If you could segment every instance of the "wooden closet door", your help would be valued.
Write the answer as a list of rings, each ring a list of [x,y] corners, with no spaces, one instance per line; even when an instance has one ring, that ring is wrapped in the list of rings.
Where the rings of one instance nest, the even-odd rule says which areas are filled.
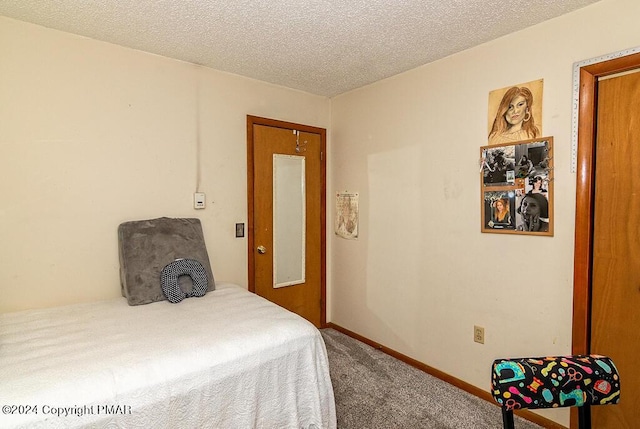
[[[640,72],[601,80],[598,84],[598,92],[594,221],[591,332],[591,352],[610,356],[618,367],[621,377],[621,399],[619,404],[614,406],[600,406],[592,408],[592,427],[600,429],[638,428],[640,424],[640,367],[637,363],[640,356],[640,140]]]
[[[326,166],[324,153],[326,149],[326,130],[318,128],[257,117],[247,116],[248,157],[249,255],[249,290],[305,318],[319,328],[326,324],[326,262],[325,219]],[[288,263],[295,259],[294,265],[300,265],[296,258],[300,256],[302,260],[303,279],[297,277],[290,282],[278,281],[277,269],[278,265],[276,245],[285,250],[286,244],[278,243],[275,196],[274,177],[278,176],[274,163],[284,157],[295,162],[303,160],[302,184],[299,180],[291,182],[295,189],[304,189],[303,238],[302,251],[282,252],[279,260]],[[292,223],[280,226],[281,231],[295,227]],[[285,214],[284,218],[292,221],[299,219],[288,218]]]

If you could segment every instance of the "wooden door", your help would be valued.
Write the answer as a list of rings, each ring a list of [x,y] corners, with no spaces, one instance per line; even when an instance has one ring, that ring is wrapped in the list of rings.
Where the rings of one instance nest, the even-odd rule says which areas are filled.
[[[591,327],[595,322],[592,318],[592,268],[594,261],[593,248],[595,223],[594,216],[596,193],[595,189],[596,161],[596,111],[602,112],[604,108],[599,108],[598,97],[599,79],[634,70],[640,68],[640,52],[613,58],[609,56],[603,57],[602,61],[589,62],[579,68],[578,133],[577,158],[575,237],[574,262],[574,290],[572,350],[573,354],[589,353],[591,349]],[[627,392],[632,390],[638,391],[637,380],[632,373],[629,380],[623,371],[621,375],[622,394],[621,401],[626,402]],[[577,409],[572,407],[571,420],[571,428],[577,428]],[[635,104],[618,104],[615,109],[637,109]],[[617,406],[595,407],[601,409],[598,413],[612,412]],[[629,159],[629,169],[634,160]],[[625,169],[619,174],[627,174]],[[632,393],[629,400],[633,401]],[[621,338],[620,341],[628,341]],[[637,341],[634,337],[631,341]]]
[[[640,170],[635,164],[640,161],[640,72],[600,80],[598,84],[598,98],[595,165],[595,189],[592,278],[591,335],[590,347],[592,353],[607,355],[613,359],[621,375],[622,394],[620,403],[613,407],[594,407],[592,413],[592,424],[594,428],[610,429],[637,428],[640,424],[640,369],[637,363],[640,353],[640,222]]]
[[[325,155],[325,129],[248,116],[247,122],[248,140],[249,226],[248,230],[249,256],[249,290],[307,319],[318,328],[326,324],[325,305],[326,294],[325,269]],[[304,206],[303,214],[304,220],[302,271],[303,276],[290,284],[277,279],[278,261],[274,264],[275,246],[274,233],[277,223],[274,218],[274,159],[279,160],[284,158],[300,160],[303,166]],[[282,255],[282,244],[277,254]]]

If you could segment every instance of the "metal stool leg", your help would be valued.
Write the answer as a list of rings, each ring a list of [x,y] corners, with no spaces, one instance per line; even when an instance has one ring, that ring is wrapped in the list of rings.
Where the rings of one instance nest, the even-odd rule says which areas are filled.
[[[502,410],[503,424],[503,428],[506,429],[515,429],[514,426],[514,422],[513,411],[511,410],[506,410],[503,406]]]
[[[586,404],[578,408],[579,422],[579,429],[591,429],[591,422],[590,405]]]

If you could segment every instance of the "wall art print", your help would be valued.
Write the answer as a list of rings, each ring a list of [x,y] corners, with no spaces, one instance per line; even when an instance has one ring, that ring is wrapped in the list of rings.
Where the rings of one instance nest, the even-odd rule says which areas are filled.
[[[543,79],[538,80],[496,90],[489,92],[488,119],[488,145],[495,145],[509,143],[542,137],[542,107]]]
[[[553,137],[544,137],[515,143],[481,147],[481,192],[482,232],[522,234],[553,236],[553,180],[552,176],[553,166]]]
[[[338,192],[336,195],[336,207],[335,230],[335,234],[340,237],[346,239],[358,239],[359,209],[359,194],[356,192]]]

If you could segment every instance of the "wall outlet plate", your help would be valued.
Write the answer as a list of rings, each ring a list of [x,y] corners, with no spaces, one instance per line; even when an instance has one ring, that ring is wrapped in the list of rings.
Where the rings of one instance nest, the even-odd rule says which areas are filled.
[[[481,343],[479,344],[484,344],[484,328],[479,326],[474,326],[474,342]]]

